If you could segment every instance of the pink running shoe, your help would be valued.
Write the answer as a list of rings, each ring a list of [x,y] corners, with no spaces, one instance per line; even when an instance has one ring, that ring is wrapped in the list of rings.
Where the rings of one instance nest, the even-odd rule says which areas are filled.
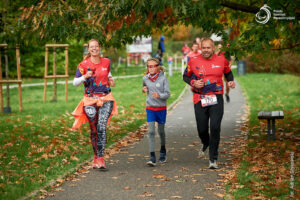
[[[97,164],[97,157],[98,156],[94,155],[93,164],[92,162],[92,166],[95,170],[95,168],[99,168]]]
[[[104,159],[103,157],[98,157],[96,160],[96,165],[98,169],[102,170],[106,170],[107,169],[105,164]]]

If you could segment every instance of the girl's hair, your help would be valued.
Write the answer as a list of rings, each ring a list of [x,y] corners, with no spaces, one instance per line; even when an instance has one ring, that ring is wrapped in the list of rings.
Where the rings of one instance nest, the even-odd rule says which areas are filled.
[[[96,41],[100,47],[100,44],[98,40],[96,39],[90,39],[88,42],[88,49],[89,47],[90,42]],[[88,51],[88,54],[83,58],[86,59],[92,56],[91,55]]]
[[[157,63],[158,65],[158,72],[164,72],[165,70],[163,66],[161,64],[160,60],[157,58],[152,57],[150,58],[146,61],[146,65],[147,65],[149,61],[153,61]],[[146,74],[148,74],[149,73],[148,66],[147,69]]]

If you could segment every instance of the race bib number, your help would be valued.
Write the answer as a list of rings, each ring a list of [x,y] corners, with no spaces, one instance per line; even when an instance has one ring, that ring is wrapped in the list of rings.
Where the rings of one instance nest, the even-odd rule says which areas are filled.
[[[211,95],[205,95],[201,96],[201,101],[202,107],[205,107],[217,104],[218,102],[217,103],[217,98],[215,94]]]

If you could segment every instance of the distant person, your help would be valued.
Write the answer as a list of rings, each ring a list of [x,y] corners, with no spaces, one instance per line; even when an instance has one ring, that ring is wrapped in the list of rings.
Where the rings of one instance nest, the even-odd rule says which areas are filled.
[[[163,56],[165,52],[165,47],[164,42],[165,38],[166,37],[162,36],[161,35],[160,40],[158,44],[158,54],[161,60],[163,60]]]
[[[90,135],[94,156],[92,167],[98,169],[105,170],[106,166],[104,161],[104,157],[106,141],[106,128],[109,123],[111,116],[117,114],[117,106],[111,91],[110,87],[116,86],[110,73],[110,60],[99,56],[100,50],[100,45],[97,39],[91,39],[88,43],[88,49],[89,53],[85,59],[78,65],[73,84],[75,86],[79,86],[82,82],[84,86],[84,96],[83,98],[72,114],[76,118],[72,128],[75,129],[80,127],[80,126],[88,121],[91,129],[91,135]]]
[[[201,52],[201,48],[202,50],[201,43],[201,38],[200,37],[196,37],[195,40],[195,41],[198,45],[198,50],[200,54]]]
[[[225,51],[221,51],[222,49],[222,45],[220,42],[217,46],[217,51],[214,53],[217,55],[223,57],[231,69],[232,64],[232,60],[231,59],[229,54],[226,58],[225,52],[226,53]],[[224,85],[226,86],[225,89],[225,94],[226,102],[229,103],[230,101],[230,95],[229,97],[230,87],[228,85],[228,81],[225,79],[224,79],[226,84]]]
[[[192,47],[192,51],[187,54],[187,61],[191,60],[190,59],[201,55],[201,53],[197,50],[199,50],[199,46],[196,41],[194,41]]]
[[[155,143],[155,122],[159,123],[158,124],[158,131],[160,138],[161,145],[160,152],[160,156],[158,160],[159,163],[163,163],[167,161],[166,154],[166,148],[165,144],[166,142],[165,131],[165,127],[167,111],[167,100],[170,96],[169,84],[167,79],[164,74],[162,66],[160,65],[160,61],[156,58],[151,58],[147,60],[147,74],[143,78],[143,86],[142,91],[147,94],[146,104],[146,108],[148,127],[149,150],[150,154],[150,158],[146,165],[152,166],[156,166]]]
[[[191,50],[186,42],[185,41],[184,45],[181,50],[184,58],[185,57],[187,56],[187,55]]]
[[[199,136],[203,145],[199,152],[199,156],[202,157],[205,155],[205,151],[209,148],[209,168],[214,169],[218,168],[217,164],[219,143],[220,139],[221,123],[224,111],[223,92],[223,82],[222,78],[224,74],[228,82],[229,87],[234,88],[235,84],[233,80],[233,75],[227,63],[226,64],[224,59],[214,54],[214,42],[209,38],[204,38],[201,43],[202,48],[202,52],[201,56],[191,58],[183,75],[183,80],[192,87],[194,107],[198,133]]]

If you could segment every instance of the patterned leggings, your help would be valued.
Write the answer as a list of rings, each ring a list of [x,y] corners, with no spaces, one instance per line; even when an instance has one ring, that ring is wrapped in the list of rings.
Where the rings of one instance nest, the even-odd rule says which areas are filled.
[[[91,131],[91,141],[94,153],[94,155],[98,157],[102,157],[104,154],[106,142],[106,130],[107,122],[112,111],[113,105],[113,101],[106,101],[108,102],[103,102],[103,106],[101,107],[97,107],[96,104],[89,106],[84,106],[84,110],[88,118]]]

